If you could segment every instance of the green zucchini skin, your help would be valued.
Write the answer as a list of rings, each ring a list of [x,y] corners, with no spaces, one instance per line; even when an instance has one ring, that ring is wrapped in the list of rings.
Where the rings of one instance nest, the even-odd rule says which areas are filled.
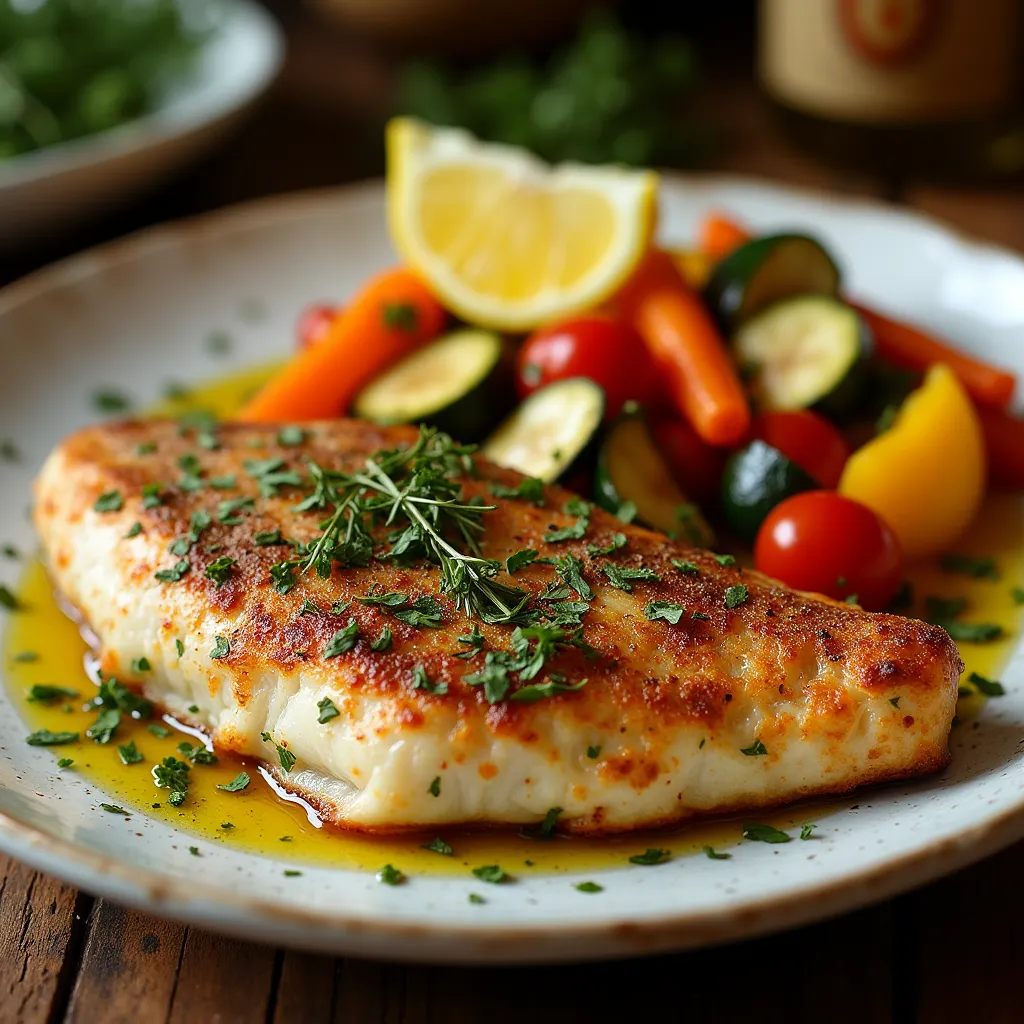
[[[411,353],[365,387],[355,398],[352,405],[353,415],[384,425],[414,422],[434,426],[463,442],[478,442],[514,407],[515,347],[512,342],[492,332],[471,328],[463,328],[444,335]],[[483,374],[460,382],[457,367],[444,367],[450,347],[474,343],[488,350],[488,360]],[[424,403],[416,410],[416,402],[409,399],[409,374],[417,369],[420,374],[431,371],[451,386],[450,392],[433,408]],[[397,386],[393,408],[388,408],[388,388],[394,379],[404,376],[404,391]]]
[[[709,547],[714,541],[714,533],[701,514],[676,484],[653,439],[643,409],[623,414],[611,425],[602,443],[594,475],[594,499],[599,506],[616,515],[626,502],[633,502],[637,509],[637,521],[665,533],[685,534],[684,539],[695,545]],[[679,520],[675,511],[683,505],[691,511],[685,522]]]
[[[726,466],[722,483],[722,509],[726,521],[743,541],[752,544],[763,522],[773,508],[786,499],[804,491],[821,489],[810,475],[775,448],[759,440],[755,440],[732,456]]]
[[[603,389],[589,378],[577,377],[553,382],[535,391],[514,408],[482,444],[479,453],[487,459],[549,483],[573,479],[585,475],[589,479],[599,451],[606,403]],[[548,438],[539,438],[530,418],[545,412],[558,421]],[[576,433],[558,438],[557,427],[571,426],[575,421]],[[538,448],[533,454],[527,451],[531,443]],[[510,457],[513,449],[517,451],[516,457]]]
[[[705,299],[727,335],[731,335],[740,325],[761,310],[781,299],[797,294],[838,294],[841,276],[838,266],[822,245],[812,237],[803,234],[785,233],[758,237],[744,244],[725,257],[715,266],[705,290]]]
[[[854,309],[839,299],[817,294],[791,296],[767,307],[745,322],[733,335],[731,345],[735,359],[741,366],[748,365],[751,372],[748,385],[756,405],[764,411],[810,409],[831,419],[843,421],[860,411],[868,382],[870,360],[874,350],[874,339],[870,328]],[[828,324],[843,359],[839,375],[835,377],[835,365],[826,365],[821,371],[826,374],[818,390],[800,401],[793,401],[793,394],[785,394],[778,384],[779,370],[774,374],[762,372],[775,359],[782,368],[798,365],[788,337],[801,338],[809,321]],[[765,354],[762,341],[760,358],[751,353],[748,338],[763,330],[769,339],[776,335],[777,349]],[[777,383],[775,394],[766,380],[774,376]],[[791,324],[792,330],[780,333],[780,326]],[[800,368],[806,368],[806,358],[800,364]]]

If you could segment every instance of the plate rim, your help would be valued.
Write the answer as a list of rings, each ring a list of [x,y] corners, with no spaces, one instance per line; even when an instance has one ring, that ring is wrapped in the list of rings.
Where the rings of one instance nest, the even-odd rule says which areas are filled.
[[[179,138],[184,138],[222,121],[245,109],[267,90],[281,70],[286,50],[284,35],[275,17],[252,0],[217,0],[225,19],[220,32],[247,33],[261,47],[261,62],[237,93],[225,94],[222,77],[208,84],[182,103],[175,117],[168,116],[171,104],[163,103],[146,113],[108,129],[27,152],[0,163],[0,194],[123,158]],[[205,45],[215,45],[213,39]]]
[[[414,962],[517,963],[583,960],[713,945],[781,930],[873,903],[954,872],[1024,837],[1024,799],[1024,795],[992,817],[931,841],[886,862],[830,880],[800,885],[781,894],[750,898],[724,909],[677,911],[638,920],[618,911],[598,920],[543,923],[445,922],[442,934],[459,948],[422,941],[438,935],[438,926],[339,910],[299,909],[271,899],[259,899],[196,880],[186,880],[83,848],[0,811],[0,850],[29,865],[93,893],[137,908],[252,939],[254,927],[260,940],[304,948],[367,956],[384,955]],[[266,197],[150,227],[44,267],[0,290],[0,318],[54,288],[77,284],[122,263],[180,243],[190,235],[223,235],[301,216],[326,204],[379,202],[383,186],[378,179],[353,184]],[[768,181],[745,175],[669,173],[662,177],[676,187],[744,188],[853,210],[867,208],[874,214],[926,228],[976,252],[998,254],[1024,267],[1024,258],[1009,248],[973,239],[931,217],[875,198],[854,197]]]

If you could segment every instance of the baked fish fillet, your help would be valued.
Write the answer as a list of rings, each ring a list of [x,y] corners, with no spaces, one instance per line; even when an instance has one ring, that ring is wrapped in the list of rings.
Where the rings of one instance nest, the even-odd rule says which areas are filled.
[[[490,494],[492,483],[514,488],[523,478],[477,459],[476,474],[460,477],[463,497],[478,496],[499,507],[483,514],[482,554],[500,560],[529,547],[562,566],[540,561],[498,579],[531,592],[530,606],[581,617],[583,633],[551,650],[540,671],[505,674],[504,687],[479,685],[490,671],[486,652],[529,646],[510,624],[486,624],[466,614],[443,591],[436,565],[373,559],[367,567],[334,566],[328,578],[299,571],[290,590],[270,568],[295,553],[276,536],[308,543],[331,510],[293,511],[310,492],[310,465],[353,471],[375,450],[413,444],[417,432],[342,420],[289,429],[225,423],[211,436],[166,420],[93,426],[67,439],[50,455],[36,483],[35,519],[55,585],[99,637],[102,671],[133,683],[176,718],[207,730],[218,748],[261,758],[287,788],[306,797],[330,822],[354,829],[385,832],[430,825],[532,823],[561,807],[560,828],[593,834],[662,825],[703,814],[754,809],[938,770],[948,762],[947,744],[963,662],[948,635],[937,626],[813,597],[594,509],[583,537],[545,542],[545,536],[579,522],[568,491],[547,486],[542,503]],[[364,603],[359,597],[405,595],[403,604]],[[145,657],[152,669],[132,680],[131,661]]]

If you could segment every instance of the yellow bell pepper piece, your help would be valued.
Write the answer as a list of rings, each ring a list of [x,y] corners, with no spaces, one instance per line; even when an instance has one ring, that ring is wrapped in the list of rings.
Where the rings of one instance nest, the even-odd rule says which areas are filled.
[[[935,554],[947,548],[962,535],[979,510],[986,488],[986,459],[980,423],[971,401],[953,372],[945,365],[934,365],[928,372],[921,387],[907,398],[889,430],[864,445],[849,458],[839,484],[839,492],[872,508],[895,532],[907,558]]]

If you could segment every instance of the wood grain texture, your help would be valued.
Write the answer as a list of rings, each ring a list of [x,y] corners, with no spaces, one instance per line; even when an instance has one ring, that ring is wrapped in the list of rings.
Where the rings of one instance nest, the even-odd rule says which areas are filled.
[[[5,857],[0,857],[0,1024],[43,1024],[54,1018],[73,979],[89,901],[79,897],[74,889]]]
[[[273,1024],[298,1024],[305,1021],[331,1021],[334,1010],[336,983],[343,967],[343,961],[332,958],[286,951],[283,956],[275,999]]]
[[[186,931],[182,925],[130,910],[101,899],[95,906],[89,922],[89,934],[67,1015],[70,1024],[90,1024],[99,1020],[109,1024],[139,1024],[139,1008],[144,1006],[153,1021],[166,1021],[175,987]]]

